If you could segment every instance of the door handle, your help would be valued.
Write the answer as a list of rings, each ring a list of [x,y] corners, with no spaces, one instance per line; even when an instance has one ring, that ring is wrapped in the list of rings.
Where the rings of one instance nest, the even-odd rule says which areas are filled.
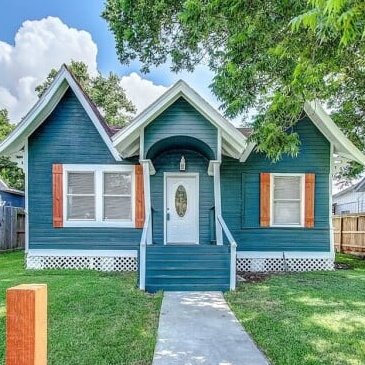
[[[170,217],[169,208],[167,208],[166,216],[166,220],[169,221],[170,219]]]

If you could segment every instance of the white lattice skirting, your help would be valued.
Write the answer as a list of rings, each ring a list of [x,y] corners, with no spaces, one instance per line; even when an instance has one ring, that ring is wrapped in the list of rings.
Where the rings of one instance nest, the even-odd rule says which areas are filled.
[[[76,254],[59,254],[53,253],[49,254],[45,253],[40,254],[34,253],[28,253],[26,257],[26,265],[27,269],[41,270],[44,269],[72,269],[81,270],[83,269],[110,272],[133,271],[137,271],[138,266],[136,253],[132,253],[123,254],[123,252],[117,253],[109,256],[105,253],[98,255],[98,251],[91,255],[85,252],[84,256],[82,253]]]
[[[285,271],[292,272],[318,271],[323,270],[334,270],[334,264],[333,259],[326,257],[293,257],[289,258],[281,257],[261,257],[257,258],[253,257],[237,257],[237,272],[281,272]]]

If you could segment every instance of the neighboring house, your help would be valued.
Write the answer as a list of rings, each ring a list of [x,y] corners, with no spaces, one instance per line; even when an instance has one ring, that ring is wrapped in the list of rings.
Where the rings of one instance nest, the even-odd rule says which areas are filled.
[[[10,206],[24,208],[25,206],[25,201],[24,192],[16,189],[10,188],[1,178],[0,180],[0,204],[5,204],[3,205]]]
[[[333,195],[333,213],[337,215],[349,214],[354,213],[365,213],[365,177],[357,183]]]
[[[99,270],[139,270],[139,287],[148,290],[225,290],[235,288],[235,269],[242,271],[270,271],[285,270],[298,271],[333,268],[334,250],[331,228],[331,176],[334,153],[365,165],[365,157],[344,135],[319,105],[314,102],[304,104],[303,117],[294,127],[302,142],[297,158],[285,157],[278,163],[272,163],[263,154],[255,152],[254,144],[186,84],[180,80],[123,129],[113,134],[95,107],[66,68],[62,67],[52,85],[13,132],[0,146],[0,153],[10,155],[24,149],[28,224],[26,251],[28,268],[91,268]]]

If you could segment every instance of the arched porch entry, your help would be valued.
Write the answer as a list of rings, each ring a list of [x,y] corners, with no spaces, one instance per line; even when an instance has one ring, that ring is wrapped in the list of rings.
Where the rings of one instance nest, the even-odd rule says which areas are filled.
[[[154,174],[150,176],[150,198],[152,222],[153,243],[158,245],[171,244],[195,244],[208,245],[216,242],[215,209],[215,187],[213,174],[209,172],[209,168],[215,160],[215,154],[211,148],[201,140],[188,136],[174,136],[157,141],[146,153],[146,158],[154,169]]]

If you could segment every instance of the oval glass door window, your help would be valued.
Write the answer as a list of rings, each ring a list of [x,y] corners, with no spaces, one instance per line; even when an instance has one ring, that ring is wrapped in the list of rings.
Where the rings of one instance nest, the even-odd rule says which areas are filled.
[[[175,208],[177,213],[179,217],[184,217],[186,213],[187,209],[187,193],[185,188],[183,185],[179,185],[177,188],[175,195]]]

